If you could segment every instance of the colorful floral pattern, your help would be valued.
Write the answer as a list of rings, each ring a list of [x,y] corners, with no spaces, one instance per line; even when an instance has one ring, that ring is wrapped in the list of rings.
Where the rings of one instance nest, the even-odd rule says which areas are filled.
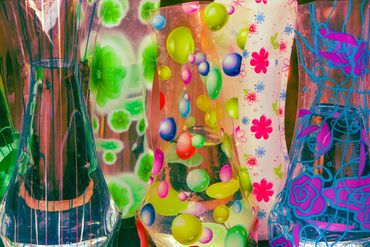
[[[253,52],[252,55],[253,59],[251,59],[250,64],[252,66],[254,66],[254,71],[257,73],[261,73],[262,71],[265,75],[267,72],[267,68],[269,65],[268,57],[269,55],[267,51],[263,48],[261,48],[259,52]]]
[[[260,183],[253,183],[253,192],[256,197],[257,201],[260,202],[263,200],[264,202],[268,202],[270,199],[270,198],[274,193],[272,189],[273,185],[272,183],[267,181],[266,179],[262,179]]]
[[[285,97],[280,97],[282,92],[286,92],[290,56],[294,34],[294,26],[295,10],[290,4],[291,0],[256,0],[252,1],[244,1],[245,5],[237,7],[248,9],[244,22],[249,31],[248,36],[243,52],[243,73],[240,77],[241,85],[239,96],[239,104],[240,132],[245,133],[246,142],[241,142],[237,145],[240,156],[240,163],[245,165],[250,172],[255,196],[260,212],[266,212],[266,217],[259,219],[258,235],[260,240],[266,240],[268,236],[268,224],[267,220],[275,198],[278,193],[285,176],[288,160],[283,158],[288,155],[285,144],[284,121]],[[287,246],[288,241],[276,240],[283,246]]]
[[[274,241],[273,239],[271,244],[272,246],[273,247],[293,247],[293,245],[291,241],[287,239],[283,236],[279,236],[281,237],[275,238]]]
[[[301,175],[297,177],[291,182],[289,196],[289,203],[297,217],[303,218],[307,217],[311,217],[323,213],[326,208],[326,202],[322,194],[323,184],[322,178],[318,176],[313,177],[306,173],[302,173]]]
[[[257,139],[261,139],[263,136],[263,139],[267,140],[269,138],[269,134],[271,134],[273,130],[271,126],[270,128],[272,122],[271,119],[267,119],[265,115],[262,115],[259,120],[257,119],[252,120],[252,124],[253,124],[250,129],[251,131],[251,132],[255,133],[255,138]]]
[[[92,94],[95,95],[98,106],[104,106],[109,100],[116,99],[120,96],[121,90],[121,85],[122,81],[126,76],[126,69],[121,65],[121,61],[120,56],[117,55],[112,47],[108,46],[100,47],[102,46],[97,45],[94,51],[94,58],[92,62],[91,69],[90,89]]]

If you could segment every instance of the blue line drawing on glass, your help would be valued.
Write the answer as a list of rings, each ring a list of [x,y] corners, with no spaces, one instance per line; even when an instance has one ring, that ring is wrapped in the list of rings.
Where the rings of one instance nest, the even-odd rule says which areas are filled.
[[[295,32],[299,64],[300,87],[297,119],[293,143],[290,153],[290,162],[287,181],[269,217],[270,233],[270,246],[368,246],[370,239],[370,170],[367,101],[367,81],[369,70],[369,44],[368,40],[369,26],[369,9],[367,1],[321,1],[298,5],[298,28]]]

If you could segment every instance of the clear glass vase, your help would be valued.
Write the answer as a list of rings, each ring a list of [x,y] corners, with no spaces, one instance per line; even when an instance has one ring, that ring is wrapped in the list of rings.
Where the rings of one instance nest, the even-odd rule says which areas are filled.
[[[94,45],[94,38],[91,33],[91,26],[98,27],[94,20],[96,4],[85,1],[20,1],[1,1],[0,19],[17,32],[17,41],[26,61],[30,67],[30,95],[25,115],[19,149],[16,160],[16,166],[7,192],[0,206],[0,234],[5,246],[106,246],[112,243],[115,229],[119,223],[120,214],[111,198],[102,174],[96,154],[92,131],[87,113],[82,87],[84,82],[88,81],[86,74],[79,71],[84,67],[81,63],[86,57],[86,47],[78,48],[83,39],[86,44]]]
[[[367,75],[369,71],[369,44],[368,40],[369,28],[369,7],[367,1],[317,1],[299,5],[297,14],[298,26],[296,33],[296,41],[299,63],[299,94],[298,111],[293,144],[291,150],[287,181],[270,216],[270,245],[275,246],[368,246],[370,239],[370,185],[370,174],[368,129]]]
[[[239,247],[253,245],[256,222],[251,194],[252,185],[246,168],[240,167],[234,141],[227,130],[238,115],[238,104],[236,99],[225,94],[231,86],[222,71],[219,53],[211,27],[222,28],[224,24],[205,23],[213,19],[205,16],[206,9],[217,10],[225,22],[229,19],[227,9],[222,3],[192,2],[162,7],[154,18],[153,27],[157,30],[158,46],[157,76],[153,84],[153,96],[150,117],[151,126],[159,126],[152,135],[154,154],[154,163],[148,178],[150,185],[144,201],[138,213],[138,219],[148,232],[156,246],[214,246]],[[238,59],[235,66],[237,71]]]
[[[149,148],[147,136],[148,122],[146,115],[146,92],[151,89],[155,70],[156,58],[158,51],[152,28],[149,27],[151,16],[145,15],[144,11],[150,11],[150,9],[144,9],[143,1],[128,0],[120,2],[107,0],[102,0],[98,6],[98,17],[102,23],[94,50],[89,53],[94,57],[90,63],[91,70],[90,93],[90,101],[93,131],[97,146],[98,157],[105,177],[114,200],[121,212],[124,219],[134,217],[139,206],[145,194],[148,178],[147,166],[152,166],[153,160],[153,153]],[[121,10],[119,18],[111,19],[105,8]],[[154,11],[159,5],[153,1],[149,5]]]

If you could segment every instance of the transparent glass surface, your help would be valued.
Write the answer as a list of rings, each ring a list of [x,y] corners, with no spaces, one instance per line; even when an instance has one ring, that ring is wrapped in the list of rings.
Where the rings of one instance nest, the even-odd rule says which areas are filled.
[[[148,181],[148,168],[153,162],[153,153],[149,147],[147,130],[149,125],[146,109],[146,95],[152,86],[158,52],[157,43],[153,34],[153,29],[149,26],[153,17],[147,14],[158,7],[157,1],[138,1],[134,0],[114,1],[104,0],[99,2],[97,10],[97,15],[102,24],[100,29],[95,48],[89,52],[93,58],[90,62],[91,71],[90,92],[90,104],[91,118],[95,140],[96,140],[98,157],[109,188],[113,198],[124,218],[134,217],[139,206],[145,194]],[[109,7],[119,12],[118,18],[112,19],[113,13],[108,13],[105,9]]]
[[[150,185],[144,201],[138,212],[138,218],[149,234],[156,246],[211,246],[242,247],[254,244],[256,218],[253,199],[251,196],[252,186],[247,168],[240,167],[233,139],[228,131],[237,115],[238,101],[225,93],[232,84],[223,74],[218,50],[212,33],[205,23],[204,14],[207,4],[194,2],[185,5],[179,4],[161,8],[157,24],[153,25],[156,30],[158,41],[157,76],[154,81],[153,85],[151,110],[149,114],[151,124],[154,159],[148,178]],[[226,7],[218,2],[216,7],[226,14]],[[165,25],[160,25],[163,19],[167,21]]]
[[[111,244],[120,215],[110,195],[102,174],[96,154],[93,136],[83,94],[83,85],[88,79],[88,73],[84,73],[85,63],[81,63],[86,57],[83,51],[86,47],[78,48],[83,39],[87,45],[91,39],[94,44],[94,38],[90,33],[94,20],[96,5],[87,1],[0,1],[0,19],[17,32],[15,40],[30,68],[30,83],[28,105],[25,115],[16,164],[8,190],[0,206],[0,234],[5,246],[105,246]]]
[[[291,160],[289,167],[287,181],[270,216],[270,245],[275,246],[355,246],[368,246],[370,239],[370,185],[370,175],[367,103],[366,79],[369,69],[368,25],[369,20],[368,1],[321,1],[298,6],[298,30],[296,30],[296,39],[299,63],[299,104],[294,138],[290,156]]]

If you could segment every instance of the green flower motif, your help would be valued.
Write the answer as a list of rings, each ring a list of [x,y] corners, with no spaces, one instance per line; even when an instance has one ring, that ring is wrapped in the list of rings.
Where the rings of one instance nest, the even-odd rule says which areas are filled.
[[[108,116],[108,124],[112,131],[116,132],[117,133],[121,133],[127,131],[131,123],[131,119],[130,114],[127,110],[121,109],[116,111],[111,112]]]
[[[96,97],[97,104],[102,107],[110,100],[116,99],[120,96],[121,92],[121,83],[126,76],[127,71],[121,64],[121,60],[120,58],[112,47],[108,46],[101,47],[97,45],[94,51],[94,57],[91,66],[91,71],[90,90]]]
[[[139,136],[142,136],[145,132],[147,128],[148,125],[147,122],[146,118],[142,118],[144,119],[141,119],[137,122],[136,129]]]
[[[95,115],[94,114],[92,125],[94,134],[95,133],[97,133],[99,129],[99,121],[97,116]]]
[[[96,139],[96,144],[97,150],[101,151],[101,150],[113,152],[117,153],[118,152],[122,151],[124,147],[124,145],[122,141],[114,139]]]
[[[137,99],[133,100],[130,100],[124,103],[123,108],[127,110],[130,114],[130,115],[133,120],[137,120],[141,118],[144,113],[144,107],[143,100],[141,99]]]
[[[133,174],[127,173],[129,174],[123,174],[115,177],[108,181],[108,186],[112,195],[112,197],[119,209],[122,213],[123,218],[127,218],[135,216],[136,212],[140,205],[145,195],[146,189],[146,183],[144,183],[137,177]]]
[[[151,18],[154,14],[154,12],[158,7],[158,3],[155,3],[152,1],[142,1],[142,2],[139,8],[139,18],[142,23],[147,23]],[[155,5],[157,4],[157,6]]]
[[[103,159],[104,163],[106,163],[108,165],[112,165],[117,161],[117,157],[115,153],[111,152],[104,152],[103,155]]]
[[[154,155],[150,152],[144,152],[146,153],[142,153],[136,163],[135,168],[135,172],[138,177],[144,182],[146,183],[149,181],[153,165],[154,159]]]
[[[157,42],[150,42],[143,50],[142,57],[142,61],[143,67],[144,77],[148,84],[151,86],[154,78],[154,76],[156,69],[156,63],[158,55],[158,46]]]
[[[128,10],[128,5],[127,0],[123,1],[111,0],[103,0],[101,3],[100,10],[99,14],[101,19],[104,26],[111,27],[118,26],[122,20],[125,16]]]

